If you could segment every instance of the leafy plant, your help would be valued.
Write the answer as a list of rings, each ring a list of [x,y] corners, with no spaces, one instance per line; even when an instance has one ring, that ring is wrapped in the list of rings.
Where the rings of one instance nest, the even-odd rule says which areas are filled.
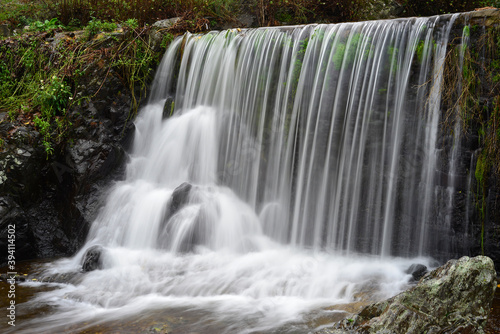
[[[71,123],[66,119],[66,108],[70,99],[71,91],[70,86],[65,83],[62,79],[55,75],[53,75],[48,83],[46,83],[41,79],[41,91],[40,95],[41,115],[36,115],[33,120],[34,124],[36,128],[42,136],[42,144],[48,157],[54,152],[53,143],[59,142],[64,135],[68,127]]]
[[[91,20],[90,20],[85,28],[86,36],[87,34],[88,39],[90,39],[96,35],[101,32],[110,32],[114,30],[118,27],[116,23],[102,21],[94,17],[93,16]]]
[[[53,18],[50,20],[45,20],[44,22],[38,21],[34,21],[30,26],[30,30],[33,31],[48,32],[54,30],[60,29],[64,29],[64,26],[60,24],[57,18]]]
[[[139,27],[138,20],[136,19],[127,19],[124,23],[123,21],[123,25],[128,28],[134,30],[138,28]]]
[[[47,156],[47,158],[52,154],[54,150],[50,141],[51,134],[50,127],[50,122],[46,119],[43,117],[35,116],[34,120],[34,124],[36,128],[42,136],[42,144],[46,152]]]
[[[70,86],[65,83],[62,79],[55,75],[51,79],[49,83],[45,87],[45,82],[41,79],[41,89],[40,98],[42,110],[42,114],[51,115],[61,114],[65,109],[68,103],[71,94],[71,90]]]

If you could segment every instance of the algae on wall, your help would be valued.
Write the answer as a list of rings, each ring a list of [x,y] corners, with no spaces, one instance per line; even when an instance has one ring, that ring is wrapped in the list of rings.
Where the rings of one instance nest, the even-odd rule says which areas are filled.
[[[446,61],[442,110],[443,114],[442,123],[443,137],[448,137],[448,148],[445,143],[443,149],[450,152],[454,149],[450,146],[457,145],[459,169],[450,178],[458,178],[460,184],[454,189],[458,198],[462,198],[455,204],[452,226],[461,237],[456,240],[463,243],[470,255],[484,254],[492,257],[496,263],[500,263],[500,252],[497,247],[500,240],[500,187],[500,59],[500,10],[492,9],[462,15],[455,28],[455,38],[451,40]]]

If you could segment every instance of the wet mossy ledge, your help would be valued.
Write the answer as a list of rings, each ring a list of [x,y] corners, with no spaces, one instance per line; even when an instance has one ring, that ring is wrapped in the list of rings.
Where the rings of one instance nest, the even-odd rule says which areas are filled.
[[[16,224],[17,260],[74,255],[85,239],[90,223],[94,220],[107,188],[113,181],[121,178],[133,132],[133,121],[140,106],[145,102],[155,70],[168,44],[186,29],[181,19],[169,19],[150,26],[140,27],[132,20],[125,23],[108,25],[95,19],[85,30],[66,32],[49,21],[36,30],[0,40],[0,194],[0,247],[7,248],[6,225]],[[451,87],[458,77],[464,82],[460,91],[445,88],[442,106],[443,121],[457,116],[463,119],[462,145],[463,159],[460,179],[468,180],[472,174],[472,184],[463,184],[455,190],[464,193],[464,198],[452,221],[458,242],[466,244],[466,255],[458,248],[437,256],[442,259],[467,255],[488,255],[500,266],[500,172],[499,168],[500,154],[500,95],[499,91],[500,65],[497,58],[500,53],[500,13],[496,8],[482,11],[464,13],[457,19],[454,30],[456,38],[450,39],[450,45],[458,45],[464,29],[468,26],[471,41],[463,71],[457,72],[456,47],[451,47],[446,64],[446,81]],[[442,146],[449,145],[453,130],[442,121]],[[2,263],[6,263],[6,256],[2,254]],[[473,190],[466,196],[466,189]]]

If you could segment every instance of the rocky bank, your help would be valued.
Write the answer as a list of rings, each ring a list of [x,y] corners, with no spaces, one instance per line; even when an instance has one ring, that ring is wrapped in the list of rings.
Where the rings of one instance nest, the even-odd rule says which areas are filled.
[[[478,256],[473,258],[463,257],[457,260],[450,260],[444,265],[428,273],[412,288],[387,300],[369,305],[353,317],[340,322],[331,328],[320,330],[317,334],[364,333],[404,333],[408,334],[429,333],[484,333],[483,328],[489,315],[495,290],[497,286],[496,275],[493,262],[490,258],[483,256]]]

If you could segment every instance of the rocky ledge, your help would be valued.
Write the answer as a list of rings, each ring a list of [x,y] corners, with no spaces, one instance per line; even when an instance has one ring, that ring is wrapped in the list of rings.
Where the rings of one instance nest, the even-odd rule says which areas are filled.
[[[495,290],[497,286],[496,275],[493,262],[490,258],[483,256],[478,256],[473,258],[463,257],[457,260],[450,260],[444,265],[428,273],[413,287],[406,291],[387,300],[368,305],[353,317],[340,322],[331,328],[326,328],[316,332],[317,334],[366,333],[408,334],[433,333],[484,333],[483,329],[489,316]]]
[[[104,86],[99,91],[92,100],[73,107],[68,112],[73,125],[72,141],[57,149],[55,154],[49,157],[38,144],[41,136],[32,126],[19,127],[8,120],[7,115],[0,114],[0,138],[6,138],[3,147],[0,151],[0,247],[3,251],[0,257],[0,266],[7,263],[7,233],[9,228],[15,230],[16,262],[38,258],[49,258],[72,255],[80,248],[86,237],[90,224],[95,218],[102,203],[102,199],[111,183],[122,177],[127,156],[126,152],[132,139],[134,127],[132,122],[128,119],[131,106],[131,96],[118,77],[110,73]],[[87,89],[97,91],[99,86],[88,82]]]

